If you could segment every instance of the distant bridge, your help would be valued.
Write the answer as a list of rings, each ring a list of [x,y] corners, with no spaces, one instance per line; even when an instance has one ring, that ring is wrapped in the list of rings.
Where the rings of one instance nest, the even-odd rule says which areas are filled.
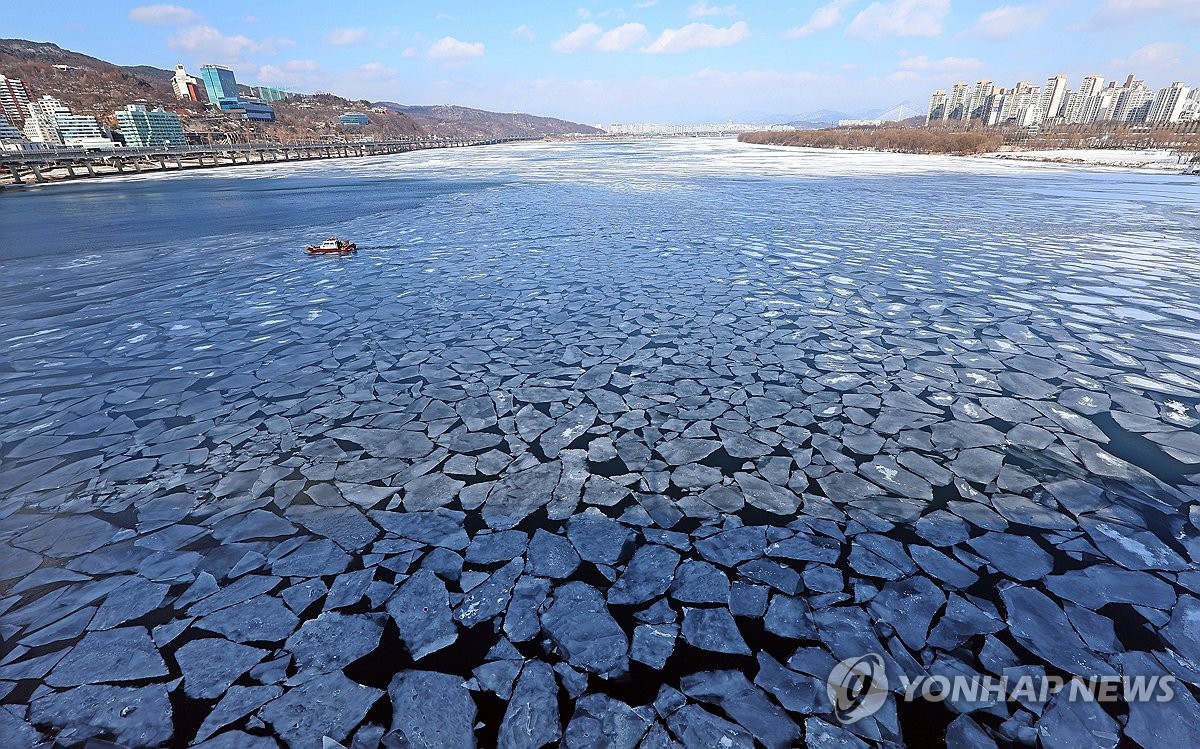
[[[916,109],[909,105],[909,102],[904,101],[881,114],[876,118],[885,121],[901,121],[919,115],[924,117],[925,113]]]
[[[11,184],[26,184],[28,179],[40,183],[56,179],[87,178],[111,175],[288,161],[373,156],[428,149],[477,146],[536,139],[530,138],[458,138],[428,137],[375,141],[336,143],[319,142],[290,144],[272,143],[255,143],[99,149],[56,149],[0,152],[0,174],[7,168],[8,174],[3,177]]]
[[[712,130],[681,133],[655,132],[651,133],[602,133],[575,135],[551,136],[553,140],[572,141],[661,139],[698,138],[723,137],[734,137],[750,130]]]

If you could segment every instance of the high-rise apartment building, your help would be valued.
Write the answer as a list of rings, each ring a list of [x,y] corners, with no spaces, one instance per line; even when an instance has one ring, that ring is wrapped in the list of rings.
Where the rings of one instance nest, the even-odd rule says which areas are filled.
[[[1060,112],[1060,116],[1063,121],[1067,123],[1078,123],[1081,116],[1084,105],[1084,99],[1080,93],[1068,90],[1066,93],[1063,106]]]
[[[0,109],[7,120],[14,126],[20,126],[25,120],[30,100],[28,89],[22,80],[0,75]]]
[[[967,112],[967,108],[969,101],[969,90],[967,82],[959,82],[953,85],[948,99],[945,120],[950,121],[960,121],[966,119]]]
[[[167,112],[160,108],[149,111],[145,105],[134,104],[117,111],[115,115],[127,146],[142,147],[185,145],[186,139],[179,116],[172,112]]]
[[[64,102],[54,97],[46,95],[28,105],[24,129],[25,137],[31,141],[54,145],[61,145],[80,148],[110,148],[114,146],[113,141],[106,137],[95,117],[72,114]]]
[[[1181,113],[1181,121],[1189,122],[1194,121],[1200,121],[1200,88],[1194,88],[1190,94],[1184,105],[1183,111]]]
[[[1099,73],[1083,77],[1077,92],[1067,89],[1067,76],[1059,75],[1048,78],[1044,89],[1025,81],[1020,82],[1012,89],[999,88],[987,80],[980,80],[971,91],[965,82],[956,83],[948,92],[937,90],[931,98],[926,121],[963,121],[980,122],[988,126],[1036,128],[1044,122],[1063,124],[1091,124],[1100,122],[1165,124],[1200,121],[1200,91],[1177,81],[1155,93],[1131,73],[1122,82],[1107,82]]]
[[[1128,95],[1123,102],[1124,109],[1116,119],[1120,121],[1132,123],[1145,122],[1148,116],[1155,97],[1154,93],[1143,85],[1128,90]]]
[[[1077,92],[1068,94],[1063,111],[1062,117],[1067,123],[1078,124],[1092,122],[1088,117],[1088,112],[1095,98],[1099,93],[1103,84],[1103,77],[1095,74],[1084,77]]]
[[[1119,92],[1113,83],[1089,98],[1085,105],[1080,121],[1085,124],[1100,122],[1110,120]]]
[[[995,126],[1001,122],[1006,109],[1010,108],[1010,103],[1014,95],[1012,89],[997,89],[991,98],[987,113],[985,119],[985,123],[990,126]]]
[[[59,115],[70,115],[70,111],[64,102],[48,95],[29,103],[26,108],[26,116],[24,120],[24,135],[30,141],[55,145],[63,144],[57,126],[57,119]]]
[[[1046,85],[1042,90],[1038,113],[1040,121],[1055,119],[1059,116],[1065,102],[1067,91],[1067,76],[1059,75],[1047,79]]]
[[[963,119],[986,121],[990,110],[991,99],[995,91],[995,87],[990,80],[979,80],[970,98],[967,109],[967,116]]]
[[[59,134],[62,140],[63,145],[68,146],[91,148],[99,147],[108,148],[114,147],[114,142],[106,137],[95,117],[86,115],[60,114],[56,119]]]
[[[1168,87],[1160,90],[1156,96],[1147,114],[1146,121],[1154,123],[1172,123],[1180,121],[1189,93],[1189,88],[1181,82],[1174,82]]]
[[[1096,74],[1092,74],[1084,77],[1080,85],[1079,93],[1086,99],[1098,94],[1104,85],[1104,80],[1103,76]]]
[[[931,98],[926,121],[927,126],[931,122],[939,122],[945,119],[946,115],[947,97],[946,92],[942,90],[936,90]]]

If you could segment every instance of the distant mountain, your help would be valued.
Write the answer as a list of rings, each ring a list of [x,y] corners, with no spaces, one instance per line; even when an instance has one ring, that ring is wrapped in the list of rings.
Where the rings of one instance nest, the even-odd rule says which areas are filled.
[[[800,115],[786,123],[801,129],[820,129],[834,125],[843,120],[867,120],[882,119],[886,121],[895,121],[907,119],[913,110],[907,101],[887,109],[881,108],[874,108],[852,112],[824,109]]]
[[[869,119],[873,117],[872,113],[879,113],[886,110],[879,109],[853,113],[828,109],[823,109],[804,113],[780,114],[771,114],[760,112],[745,112],[732,116],[734,122],[762,125],[777,125],[784,124],[793,126],[800,129],[818,129],[831,126],[844,119]]]
[[[535,137],[547,135],[582,134],[597,134],[603,131],[590,126],[554,118],[543,117],[520,113],[499,113],[465,107],[449,105],[404,105],[388,101],[372,103],[376,107],[380,107],[408,115],[420,123],[426,124],[431,133],[478,136],[483,137]]]
[[[379,105],[391,111],[367,112],[372,124],[345,132],[332,123],[346,110],[367,110],[373,106],[365,100],[352,100],[331,94],[321,94],[274,103],[280,122],[270,125],[247,125],[232,115],[218,116],[206,113],[202,104],[176,100],[170,83],[174,71],[149,65],[121,66],[46,42],[0,38],[0,74],[24,80],[34,98],[47,94],[60,98],[75,112],[92,113],[114,125],[111,115],[116,109],[138,101],[179,112],[187,130],[213,132],[217,137],[243,139],[255,132],[255,137],[276,136],[290,140],[313,139],[343,133],[381,138],[420,135],[440,135],[458,137],[537,137],[570,133],[598,133],[595,128],[562,120],[525,114],[498,113],[455,106],[406,106],[388,102]]]
[[[797,118],[798,121],[831,124],[836,124],[839,120],[846,119],[854,119],[865,118],[866,112],[858,113],[848,113],[843,111],[826,109],[822,109],[806,113]]]

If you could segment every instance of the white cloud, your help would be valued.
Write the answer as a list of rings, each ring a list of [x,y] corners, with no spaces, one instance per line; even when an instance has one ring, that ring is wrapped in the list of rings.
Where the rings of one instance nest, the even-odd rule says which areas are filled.
[[[152,5],[135,7],[128,14],[129,19],[139,23],[154,26],[183,25],[195,22],[200,17],[193,11],[184,7],[167,4],[156,4]]]
[[[647,36],[647,28],[639,23],[627,23],[605,32],[595,43],[595,48],[600,51],[611,52],[618,52],[625,51],[639,43]]]
[[[641,1],[633,3],[632,7],[635,9],[644,9],[656,6],[658,4],[658,0],[641,0]]]
[[[296,59],[287,62],[280,66],[272,65],[261,66],[257,72],[257,80],[268,85],[284,86],[296,88],[303,87],[313,87],[321,85],[327,80],[327,74],[316,61],[309,59]]]
[[[1191,23],[1200,23],[1200,4],[1195,0],[1106,0],[1098,6],[1089,19],[1090,25],[1095,28],[1110,28],[1145,20],[1160,16],[1177,16],[1180,20]]]
[[[1111,64],[1118,68],[1140,68],[1161,69],[1179,66],[1188,50],[1187,46],[1181,43],[1169,42],[1158,42],[1146,45],[1134,51],[1127,57],[1113,60]]]
[[[526,25],[520,25],[512,30],[510,33],[511,38],[523,41],[531,42],[536,40],[536,33],[532,26]]]
[[[728,27],[721,28],[702,23],[692,23],[681,28],[664,30],[657,39],[641,50],[648,54],[680,53],[696,49],[727,47],[743,41],[749,37],[749,28],[745,21],[739,21]]]
[[[331,31],[326,37],[326,41],[330,44],[336,46],[347,46],[356,44],[360,42],[365,38],[366,34],[365,30],[360,28],[339,28]]]
[[[315,61],[308,58],[303,60],[292,60],[285,63],[283,67],[287,70],[295,72],[312,72],[320,70],[320,65]]]
[[[362,65],[358,68],[355,77],[359,79],[371,81],[386,80],[393,78],[398,74],[398,70],[378,62],[373,62]]]
[[[471,60],[485,56],[486,48],[483,42],[465,42],[449,36],[434,41],[426,50],[413,46],[406,46],[400,53],[401,57],[407,59],[425,59],[441,63],[446,68],[463,67]],[[374,71],[385,70],[389,76],[397,71],[374,61],[355,69],[358,79],[364,79],[363,73],[370,73]]]
[[[973,27],[965,33],[975,35],[991,40],[998,41],[1012,39],[1023,33],[1031,32],[1038,28],[1044,20],[1049,9],[1044,6],[1023,5],[1019,6],[1001,6],[981,14]]]
[[[873,40],[891,36],[938,36],[941,32],[943,23],[949,11],[950,0],[886,0],[879,2],[874,2],[856,16],[847,29],[847,34]]]
[[[580,51],[589,47],[595,38],[603,34],[603,29],[595,23],[588,22],[582,24],[573,31],[565,33],[555,42],[551,46],[554,51],[562,53],[572,53]]]
[[[738,12],[736,5],[720,6],[711,6],[704,0],[700,0],[689,7],[688,16],[692,18],[699,18],[725,15],[726,16],[736,16]]]
[[[485,46],[483,42],[470,43],[461,41],[451,37],[444,37],[431,45],[426,54],[429,59],[445,61],[461,61],[472,58],[482,57],[485,52]]]
[[[242,35],[227,35],[212,27],[205,25],[197,25],[182,30],[168,38],[168,46],[173,49],[217,62],[236,62],[244,60],[247,55],[255,53],[274,53],[276,46],[287,46],[289,40],[274,41],[269,40],[257,41]]]
[[[925,55],[920,55],[909,57],[905,57],[900,60],[897,66],[901,71],[943,73],[956,73],[981,69],[986,66],[982,61],[976,58],[948,57],[932,60]]]
[[[841,21],[843,9],[853,4],[856,0],[835,0],[817,9],[805,24],[790,28],[783,33],[783,38],[792,39],[803,37],[832,27]]]

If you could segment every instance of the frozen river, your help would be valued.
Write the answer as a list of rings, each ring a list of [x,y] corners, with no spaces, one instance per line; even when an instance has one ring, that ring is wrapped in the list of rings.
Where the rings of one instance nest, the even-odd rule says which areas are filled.
[[[408,746],[716,747],[1006,745],[1183,747],[1200,721],[1200,429],[1200,179],[958,159],[755,147],[724,140],[512,145],[40,187],[0,194],[0,745],[20,748],[53,737],[70,748],[97,736],[121,746],[223,749]],[[1176,677],[1171,700],[1098,703],[1057,695],[906,700],[902,683],[952,677]],[[851,723],[829,701],[826,680],[837,661],[877,655],[889,687],[882,708]],[[334,233],[359,243],[356,256],[307,258],[301,247]]]

